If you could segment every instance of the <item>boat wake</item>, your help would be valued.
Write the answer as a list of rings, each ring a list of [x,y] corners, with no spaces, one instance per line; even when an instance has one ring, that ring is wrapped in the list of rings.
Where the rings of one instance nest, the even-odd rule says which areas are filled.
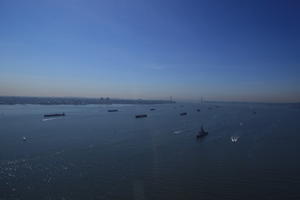
[[[57,119],[59,118],[46,118],[41,120],[43,121],[43,122]]]
[[[174,133],[172,134],[178,135],[176,134],[180,134],[184,132],[183,130],[176,130],[172,132]]]
[[[235,143],[238,141],[239,137],[240,136],[231,136],[231,140],[234,144]]]

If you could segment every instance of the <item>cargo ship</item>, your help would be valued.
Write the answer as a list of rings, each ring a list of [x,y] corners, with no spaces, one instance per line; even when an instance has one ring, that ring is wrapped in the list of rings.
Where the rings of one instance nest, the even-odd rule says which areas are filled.
[[[109,112],[118,112],[118,109],[111,109],[109,110],[107,111]]]
[[[45,114],[44,116],[45,118],[50,117],[58,117],[65,116],[65,113],[57,113],[53,114]]]
[[[135,118],[146,118],[148,116],[146,114],[142,114],[140,115],[136,115]]]

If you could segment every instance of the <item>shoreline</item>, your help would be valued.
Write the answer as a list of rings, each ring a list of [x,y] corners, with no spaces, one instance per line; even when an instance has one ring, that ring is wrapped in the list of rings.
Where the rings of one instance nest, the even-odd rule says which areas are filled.
[[[104,105],[127,104],[144,105],[165,104],[172,104],[176,103],[175,101],[159,100],[150,100],[138,99],[134,100],[128,99],[111,99],[107,97],[108,98],[90,98],[68,97],[16,97],[0,96],[0,105],[29,105],[27,104],[34,105],[92,105]]]

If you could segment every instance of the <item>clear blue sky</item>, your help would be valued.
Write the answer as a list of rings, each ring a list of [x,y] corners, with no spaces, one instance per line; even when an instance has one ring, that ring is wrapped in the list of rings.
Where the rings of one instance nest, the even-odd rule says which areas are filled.
[[[121,1],[107,0],[25,0],[0,0],[0,95],[25,96],[73,96],[96,97],[106,96],[124,98],[166,99],[170,96],[178,100],[198,100],[202,97],[209,100],[283,102],[300,101],[300,0],[277,0],[249,0],[205,0],[201,1],[125,0]]]

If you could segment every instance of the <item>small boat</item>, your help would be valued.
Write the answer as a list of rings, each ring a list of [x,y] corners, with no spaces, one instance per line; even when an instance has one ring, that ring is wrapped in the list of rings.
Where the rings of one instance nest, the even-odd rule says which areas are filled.
[[[180,116],[184,116],[188,114],[185,112],[182,113],[180,113]]]
[[[155,111],[156,109],[155,108],[151,108],[150,111]]]
[[[135,118],[146,118],[147,116],[147,114],[143,114],[139,115],[136,115]]]
[[[255,114],[258,112],[254,111],[251,113]]]
[[[53,114],[46,114],[44,115],[45,119],[47,117],[56,117],[65,116],[65,113],[57,113]]]
[[[200,112],[200,109],[195,110],[198,112]]]
[[[201,126],[201,129],[196,136],[197,140],[198,139],[202,138],[208,135],[208,132],[203,129],[203,126]]]
[[[108,112],[118,112],[118,109],[109,109]]]

